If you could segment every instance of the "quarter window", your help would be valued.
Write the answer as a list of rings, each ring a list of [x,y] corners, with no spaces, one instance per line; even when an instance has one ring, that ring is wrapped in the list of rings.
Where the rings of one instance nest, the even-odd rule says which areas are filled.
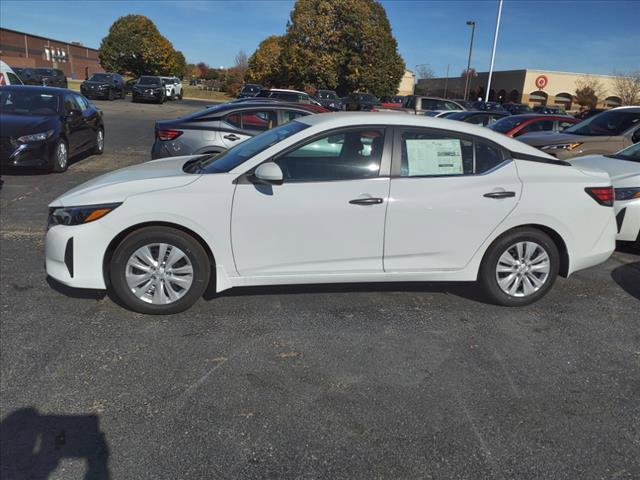
[[[335,132],[306,144],[280,157],[275,160],[282,170],[285,182],[312,182],[363,179],[378,176],[380,167],[384,142],[384,130],[372,128]]]
[[[275,127],[275,118],[276,116],[274,111],[251,111],[249,112],[240,112],[229,115],[225,118],[226,122],[240,129],[255,131],[265,131]]]
[[[405,177],[428,176],[451,176],[477,174],[483,173],[500,164],[506,157],[500,148],[482,140],[467,138],[462,138],[452,135],[430,132],[407,131],[402,134],[401,141],[401,155],[400,176]]]
[[[308,114],[297,111],[284,111],[282,112],[283,116],[283,124],[291,121],[294,120],[299,117],[307,115]]]

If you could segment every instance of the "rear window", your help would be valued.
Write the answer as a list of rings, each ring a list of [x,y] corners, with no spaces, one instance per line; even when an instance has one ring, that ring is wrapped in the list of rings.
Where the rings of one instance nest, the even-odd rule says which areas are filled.
[[[526,121],[526,119],[521,119],[510,117],[505,117],[488,126],[488,128],[501,133],[506,133]]]

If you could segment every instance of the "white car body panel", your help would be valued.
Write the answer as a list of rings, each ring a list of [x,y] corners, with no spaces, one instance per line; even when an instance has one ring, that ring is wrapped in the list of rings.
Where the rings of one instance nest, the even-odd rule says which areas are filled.
[[[523,160],[510,161],[483,175],[441,178],[390,178],[386,176],[360,180],[296,183],[269,186],[235,183],[238,177],[284,149],[316,133],[340,127],[363,125],[412,126],[442,129],[484,137],[512,151],[554,160],[536,149],[488,129],[454,121],[425,117],[374,113],[341,113],[306,116],[297,120],[310,126],[256,155],[227,173],[191,174],[182,172],[182,165],[192,157],[179,157],[154,161],[108,173],[74,189],[53,202],[50,207],[89,205],[118,202],[123,204],[98,221],[78,226],[54,226],[48,230],[46,241],[46,266],[48,275],[71,287],[105,289],[103,266],[110,244],[120,235],[147,223],[173,225],[191,232],[205,243],[215,259],[217,292],[236,286],[304,283],[475,280],[486,248],[501,234],[516,226],[536,224],[555,231],[567,246],[569,262],[566,274],[603,262],[615,248],[615,221],[612,208],[600,206],[583,191],[586,186],[610,186],[606,173],[584,173],[576,168]],[[485,199],[481,194],[502,188],[518,192],[514,199]],[[349,200],[368,195],[385,199],[382,204],[365,206],[348,204]],[[74,273],[71,277],[64,263],[64,250],[73,237]]]

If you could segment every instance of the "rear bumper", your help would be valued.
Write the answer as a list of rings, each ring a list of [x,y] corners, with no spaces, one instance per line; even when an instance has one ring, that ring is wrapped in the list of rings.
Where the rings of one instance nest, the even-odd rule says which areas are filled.
[[[615,250],[616,244],[616,237],[617,229],[615,217],[611,211],[610,219],[595,242],[587,252],[579,256],[574,256],[572,259],[570,251],[570,274],[574,272],[600,264],[607,260]]]

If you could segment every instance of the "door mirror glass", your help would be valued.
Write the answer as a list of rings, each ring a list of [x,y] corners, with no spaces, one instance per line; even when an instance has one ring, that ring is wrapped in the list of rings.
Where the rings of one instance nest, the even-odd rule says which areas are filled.
[[[283,184],[283,173],[280,167],[276,163],[272,162],[267,162],[258,166],[254,173],[254,177],[258,180],[265,183],[272,184]]]

